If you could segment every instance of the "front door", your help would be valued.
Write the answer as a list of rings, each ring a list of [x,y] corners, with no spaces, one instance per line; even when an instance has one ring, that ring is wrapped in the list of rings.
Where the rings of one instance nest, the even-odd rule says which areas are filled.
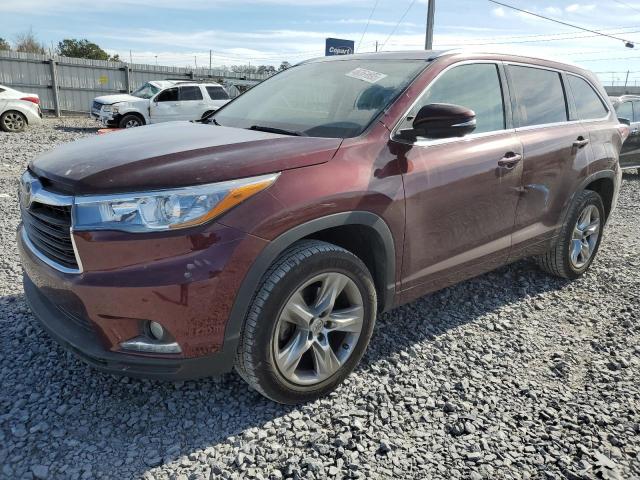
[[[475,112],[477,125],[475,131],[463,138],[438,139],[420,138],[415,142],[402,146],[395,144],[395,150],[404,152],[407,171],[404,175],[406,202],[406,229],[403,265],[403,301],[409,301],[428,292],[490,270],[507,261],[521,181],[522,167],[522,147],[511,126],[510,107],[506,101],[508,97],[502,65],[492,62],[453,65],[442,73],[428,87],[398,128],[407,128],[418,110],[425,105],[435,103],[447,103],[467,107]]]
[[[179,86],[179,120],[188,120],[188,121],[200,119],[207,109],[200,86],[194,85],[189,86]]]
[[[151,100],[150,109],[150,123],[156,123],[179,120],[180,110],[178,87],[171,87],[157,94],[155,98]]]
[[[629,137],[624,141],[620,154],[620,164],[622,168],[640,168],[640,101],[628,101],[620,104],[620,110],[617,117],[629,118],[631,120]]]

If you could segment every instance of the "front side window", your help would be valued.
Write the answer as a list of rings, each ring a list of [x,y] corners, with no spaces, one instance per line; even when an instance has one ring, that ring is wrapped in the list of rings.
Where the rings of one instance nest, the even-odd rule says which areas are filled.
[[[616,105],[616,113],[618,118],[624,118],[630,122],[634,121],[633,111],[633,107],[632,102],[623,102]]]
[[[146,83],[134,91],[131,95],[136,97],[145,99],[149,99],[159,92],[160,90],[159,88],[149,83]]]
[[[429,104],[442,103],[462,106],[473,110],[476,115],[476,128],[473,133],[480,133],[503,130],[505,126],[505,116],[502,89],[497,65],[490,63],[480,63],[462,65],[452,68],[444,73],[432,84],[428,88],[401,125],[399,129],[411,128],[411,122],[421,107]]]
[[[202,93],[200,87],[196,86],[183,86],[179,88],[180,90],[180,100],[185,101],[202,100],[203,98]]]
[[[156,98],[156,102],[174,102],[178,101],[178,87],[174,87],[165,90],[160,93]]]
[[[601,118],[607,115],[608,111],[604,104],[593,88],[588,82],[581,78],[573,75],[568,75],[569,83],[573,96],[579,120],[596,119]]]
[[[342,58],[334,60],[305,63],[293,67],[273,76],[244,93],[215,114],[214,119],[220,125],[241,128],[286,132],[293,135],[304,135],[316,137],[349,138],[360,135],[383,110],[388,107],[428,64],[425,60],[380,60]]]
[[[513,97],[515,110],[520,118],[520,127],[566,122],[568,118],[568,113],[564,90],[560,73],[553,71],[536,68],[510,65],[509,71],[512,82]]]
[[[221,87],[207,86],[206,89],[211,100],[225,100],[229,99],[229,97],[225,90]]]

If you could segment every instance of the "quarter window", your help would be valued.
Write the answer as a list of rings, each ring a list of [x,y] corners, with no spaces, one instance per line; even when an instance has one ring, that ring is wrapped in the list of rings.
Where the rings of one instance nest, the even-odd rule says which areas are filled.
[[[530,67],[515,66],[511,65],[509,70],[513,88],[514,108],[519,117],[521,127],[564,122],[568,120],[567,106],[561,77],[558,72]]]
[[[200,87],[196,86],[181,86],[180,89],[180,100],[183,101],[202,100],[203,98],[202,93]]]
[[[444,103],[462,106],[475,111],[477,126],[473,133],[479,133],[503,130],[505,126],[505,119],[502,89],[497,65],[490,63],[462,65],[452,68],[440,76],[427,90],[405,120],[400,128],[411,128],[411,122],[420,108],[426,105],[436,103]]]
[[[616,110],[617,117],[626,119],[630,122],[634,122],[633,109],[632,102],[623,102],[617,105]]]
[[[229,97],[225,90],[221,87],[215,87],[207,86],[206,89],[208,93],[211,100],[224,100],[229,99]]]
[[[572,92],[578,116],[581,120],[602,118],[607,115],[608,111],[600,98],[589,83],[583,79],[573,75],[569,75],[569,84]]]

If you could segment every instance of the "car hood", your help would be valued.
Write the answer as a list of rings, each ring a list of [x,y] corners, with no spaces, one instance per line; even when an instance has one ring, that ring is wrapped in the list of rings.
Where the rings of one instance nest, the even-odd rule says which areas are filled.
[[[328,162],[333,156],[343,140],[330,138],[298,137],[204,124],[185,122],[169,122],[160,124],[134,128],[79,140],[59,147],[33,160],[28,168],[54,190],[75,194],[129,192],[209,183],[270,173]]]
[[[147,100],[127,94],[117,94],[113,95],[109,95],[96,97],[93,101],[103,104],[109,105],[122,102],[149,102]]]

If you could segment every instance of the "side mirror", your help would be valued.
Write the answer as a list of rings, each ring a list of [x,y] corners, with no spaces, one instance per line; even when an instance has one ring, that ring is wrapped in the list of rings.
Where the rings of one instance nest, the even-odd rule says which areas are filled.
[[[474,111],[463,106],[440,103],[424,105],[418,112],[415,117],[412,124],[413,128],[408,130],[404,130],[400,132],[403,138],[415,138],[422,136],[435,139],[439,139],[457,137],[462,137],[474,131],[476,127],[476,116]]]
[[[619,122],[628,126],[630,126],[631,121],[630,120],[626,118],[618,117]]]

